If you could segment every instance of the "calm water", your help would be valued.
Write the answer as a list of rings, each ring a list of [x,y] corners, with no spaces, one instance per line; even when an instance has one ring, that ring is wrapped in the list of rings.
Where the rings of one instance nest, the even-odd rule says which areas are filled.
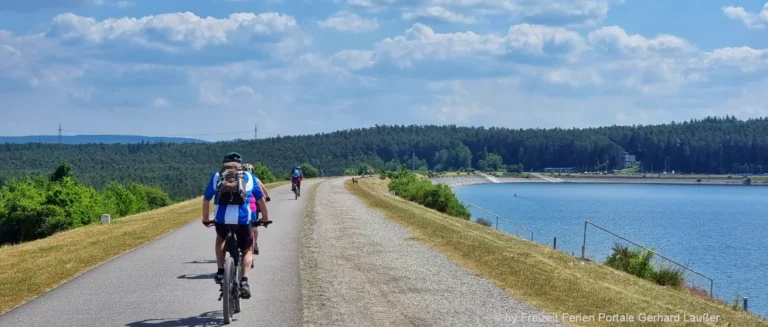
[[[768,316],[768,201],[768,187],[755,187],[688,185],[594,184],[516,184],[487,184],[467,186],[455,190],[458,197],[509,218],[534,231],[534,241],[552,246],[553,237],[557,236],[557,247],[564,252],[580,255],[583,238],[585,220],[589,220],[677,261],[713,279],[715,295],[731,303],[737,294],[749,297],[749,311]],[[602,262],[617,239],[591,226],[587,230],[587,256]],[[709,288],[709,282],[690,274],[688,279],[697,286]],[[514,234],[517,230],[516,226],[500,222],[500,229]],[[490,217],[486,213],[471,209],[473,217]],[[526,236],[525,231],[520,231],[520,236]]]

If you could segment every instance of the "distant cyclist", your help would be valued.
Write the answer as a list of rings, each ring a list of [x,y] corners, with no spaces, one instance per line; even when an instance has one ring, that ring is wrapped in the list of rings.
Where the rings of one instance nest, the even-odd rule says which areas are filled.
[[[296,188],[301,189],[301,182],[303,179],[303,173],[301,167],[297,165],[294,165],[291,171],[291,173],[292,191],[296,192]],[[300,193],[297,195],[300,196]]]
[[[243,254],[242,277],[240,284],[240,291],[243,298],[247,299],[251,296],[247,277],[250,271],[253,258],[252,253],[253,239],[251,221],[251,209],[249,203],[249,199],[252,194],[263,214],[261,221],[265,222],[269,221],[267,208],[262,189],[257,180],[251,173],[243,171],[241,154],[235,152],[231,152],[224,156],[221,170],[212,174],[205,191],[202,209],[202,223],[207,227],[214,223],[217,235],[215,245],[218,271],[215,276],[216,283],[220,284],[224,278],[225,240],[230,226],[236,226],[237,245]],[[214,199],[214,220],[210,219],[210,199]]]
[[[259,251],[257,243],[258,237],[258,230],[256,227],[260,210],[258,206],[254,195],[252,193],[251,195],[249,203],[251,211],[251,218],[253,238],[253,252],[255,255],[259,255]],[[255,175],[256,179],[264,194],[267,202],[271,201],[268,190],[264,185],[261,180]],[[243,166],[246,171],[254,174],[254,166],[251,164],[244,164]],[[252,265],[253,268],[253,262]]]

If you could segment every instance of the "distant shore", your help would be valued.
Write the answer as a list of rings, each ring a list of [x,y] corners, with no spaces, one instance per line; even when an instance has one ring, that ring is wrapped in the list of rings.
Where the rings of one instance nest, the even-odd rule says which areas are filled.
[[[590,183],[613,184],[664,184],[687,185],[730,185],[739,186],[744,185],[744,179],[739,176],[733,178],[729,178],[720,176],[706,177],[702,176],[701,178],[684,176],[678,177],[658,177],[656,176],[642,177],[604,175],[602,176],[576,177],[558,176],[564,183]],[[450,176],[431,179],[434,184],[445,184],[452,188],[456,188],[471,185],[492,183],[492,181],[479,175],[468,175],[466,176]],[[536,177],[526,178],[518,178],[496,177],[502,183],[547,183],[548,181]],[[757,178],[752,181],[751,186],[768,186],[768,179],[762,178]]]

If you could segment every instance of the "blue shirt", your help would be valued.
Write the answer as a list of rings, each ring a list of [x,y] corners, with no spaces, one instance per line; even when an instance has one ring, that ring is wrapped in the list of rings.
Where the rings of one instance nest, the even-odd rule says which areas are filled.
[[[216,223],[225,224],[239,224],[243,225],[249,223],[251,218],[251,212],[249,202],[251,194],[255,197],[256,201],[263,199],[264,195],[262,190],[257,182],[257,178],[248,172],[244,173],[244,178],[246,185],[246,202],[242,205],[233,205],[219,206],[215,189],[217,181],[219,177],[219,172],[215,172],[211,177],[204,194],[204,199],[208,201],[214,199],[215,208],[214,209],[214,219]]]
[[[293,173],[293,177],[297,178],[301,176],[302,176],[302,174],[300,170],[298,169],[294,169]]]

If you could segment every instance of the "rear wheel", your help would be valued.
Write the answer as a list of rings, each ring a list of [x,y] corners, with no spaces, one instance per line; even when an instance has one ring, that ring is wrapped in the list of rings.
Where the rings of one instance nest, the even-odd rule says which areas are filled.
[[[241,310],[239,285],[241,277],[239,266],[234,266],[235,272],[233,280],[234,293],[233,291],[234,305],[234,313],[239,313]]]
[[[222,282],[223,302],[223,307],[224,323],[227,324],[231,323],[235,309],[235,299],[233,296],[236,291],[236,286],[233,290],[233,286],[237,284],[234,261],[231,257],[227,257],[225,263],[225,269],[224,278]]]

